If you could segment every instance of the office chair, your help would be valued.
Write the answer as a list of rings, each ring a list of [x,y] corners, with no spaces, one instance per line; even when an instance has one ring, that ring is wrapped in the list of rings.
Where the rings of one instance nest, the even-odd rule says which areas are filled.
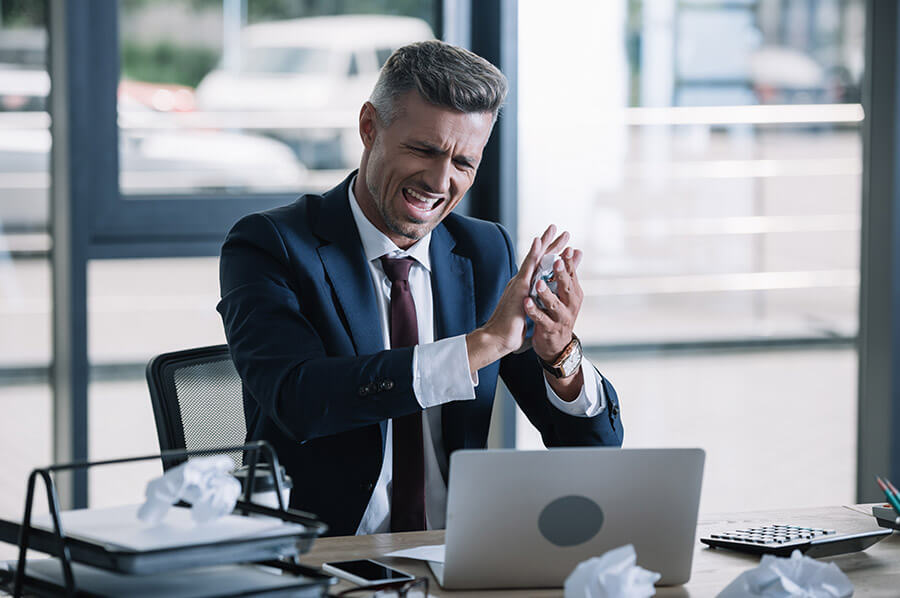
[[[147,366],[146,373],[161,450],[182,449],[192,450],[244,444],[246,437],[246,425],[243,408],[242,383],[231,359],[227,345],[216,345],[161,354],[151,359]],[[238,451],[224,453],[233,459],[236,467],[242,466],[243,454]],[[164,471],[184,461],[163,459]]]

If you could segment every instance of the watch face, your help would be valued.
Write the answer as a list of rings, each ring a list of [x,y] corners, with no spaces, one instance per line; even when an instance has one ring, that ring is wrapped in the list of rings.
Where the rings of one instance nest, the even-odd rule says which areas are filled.
[[[560,366],[560,368],[563,372],[563,376],[566,377],[574,373],[580,363],[582,357],[581,352],[577,347],[566,358]]]

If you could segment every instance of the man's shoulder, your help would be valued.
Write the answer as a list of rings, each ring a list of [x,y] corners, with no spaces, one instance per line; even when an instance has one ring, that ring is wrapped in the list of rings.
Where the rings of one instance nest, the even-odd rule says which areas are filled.
[[[284,243],[284,236],[298,237],[302,238],[312,233],[311,223],[315,220],[314,214],[318,211],[317,205],[322,200],[321,196],[314,196],[304,195],[289,204],[255,212],[243,216],[232,226],[227,235],[226,242],[243,240],[255,243]]]
[[[233,226],[229,235],[237,233],[262,234],[276,232],[281,236],[289,236],[296,239],[315,238],[317,225],[322,219],[322,211],[329,208],[336,214],[343,211],[342,206],[334,205],[342,200],[340,192],[342,185],[322,194],[314,193],[307,193],[288,204],[252,213],[243,217]],[[349,207],[345,210],[349,217]],[[342,199],[346,204],[346,195]]]
[[[293,229],[309,228],[315,221],[326,199],[322,194],[310,194],[301,195],[291,203],[260,211],[250,215],[268,220],[276,226],[288,225]]]

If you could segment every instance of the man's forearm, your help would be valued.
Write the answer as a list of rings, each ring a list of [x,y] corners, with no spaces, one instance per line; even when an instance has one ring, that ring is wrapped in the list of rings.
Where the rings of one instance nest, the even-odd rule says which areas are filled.
[[[477,371],[504,357],[510,351],[505,351],[497,339],[483,328],[479,328],[466,335],[466,345],[471,373],[474,376]]]

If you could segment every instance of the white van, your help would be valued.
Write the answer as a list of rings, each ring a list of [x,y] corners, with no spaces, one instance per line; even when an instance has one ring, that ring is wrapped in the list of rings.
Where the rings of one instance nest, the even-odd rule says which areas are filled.
[[[198,110],[251,113],[280,112],[267,122],[249,115],[245,122],[255,122],[255,130],[279,138],[291,145],[302,162],[310,168],[339,168],[352,165],[358,158],[361,147],[355,129],[360,107],[368,97],[377,79],[379,70],[389,55],[400,46],[435,37],[430,27],[424,20],[408,17],[372,15],[314,17],[256,24],[242,29],[240,67],[235,72],[218,68],[209,73],[197,87],[195,100]]]

